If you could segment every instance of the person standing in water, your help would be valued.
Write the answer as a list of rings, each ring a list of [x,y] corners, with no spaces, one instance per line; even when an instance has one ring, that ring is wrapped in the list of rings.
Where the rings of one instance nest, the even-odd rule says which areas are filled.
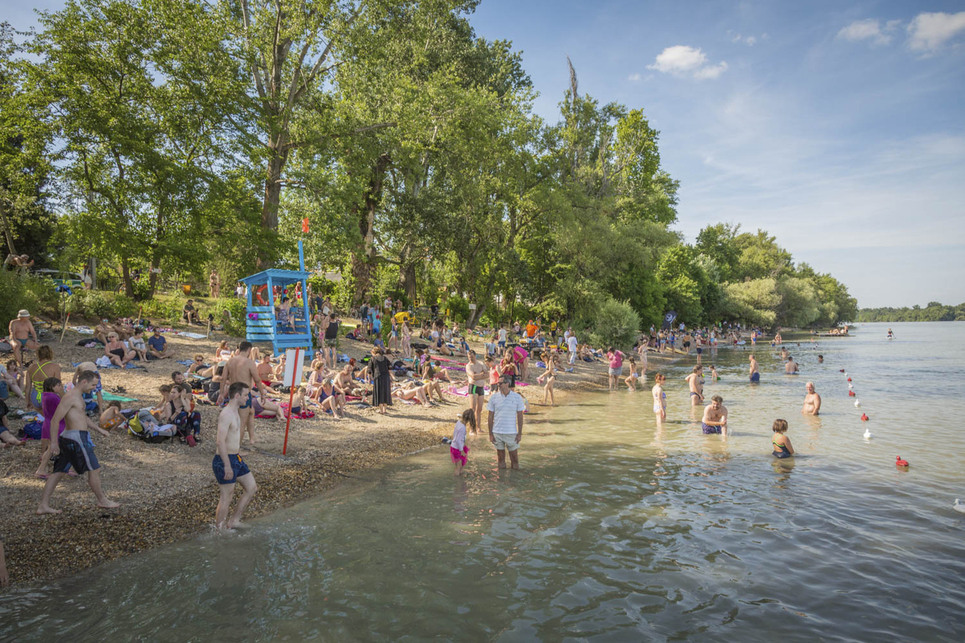
[[[751,383],[759,383],[760,379],[760,373],[759,373],[757,360],[752,353],[749,357],[749,378]]]
[[[806,395],[801,412],[806,415],[818,416],[821,406],[821,399],[820,395],[816,393],[814,384],[810,381],[806,383]]]
[[[702,373],[702,367],[699,365],[693,367],[692,373],[684,379],[688,382],[689,388],[690,399],[692,406],[702,405],[704,400],[703,391],[703,387],[704,379]]]
[[[653,408],[658,425],[666,420],[666,395],[663,390],[662,386],[665,381],[665,376],[661,373],[655,374],[655,384],[652,388]]]

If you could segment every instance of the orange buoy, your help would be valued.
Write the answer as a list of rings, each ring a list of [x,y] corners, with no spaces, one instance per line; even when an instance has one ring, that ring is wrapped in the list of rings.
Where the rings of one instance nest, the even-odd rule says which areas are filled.
[[[869,417],[867,414],[863,413],[861,417],[861,420],[864,421],[869,421],[870,418]]]
[[[855,397],[856,395],[854,391],[853,390],[849,390],[848,395],[851,397]]]
[[[906,468],[910,465],[909,464],[906,460],[903,460],[900,456],[896,456],[896,466],[899,467]]]

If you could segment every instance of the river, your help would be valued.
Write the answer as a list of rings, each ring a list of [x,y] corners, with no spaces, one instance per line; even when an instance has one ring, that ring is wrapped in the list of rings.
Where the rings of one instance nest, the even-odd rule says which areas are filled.
[[[957,425],[965,415],[965,323],[895,323],[895,340],[886,339],[887,324],[864,324],[849,337],[787,346],[802,368],[799,376],[784,375],[779,356],[770,346],[754,347],[763,375],[759,386],[746,383],[748,347],[722,349],[713,358],[722,380],[706,383],[706,395],[720,394],[729,410],[730,437],[703,435],[692,414],[684,380],[693,360],[667,368],[668,422],[657,428],[648,391],[573,394],[559,408],[532,407],[520,452],[521,472],[498,471],[484,439],[474,439],[466,478],[455,480],[443,445],[364,473],[322,496],[254,521],[251,529],[229,537],[211,534],[121,560],[42,586],[16,588],[0,596],[0,640],[135,638],[166,641],[251,640],[598,640],[875,640],[884,636],[956,642],[965,638],[965,515],[952,509],[955,497],[965,498],[965,436]],[[787,418],[797,457],[779,462],[770,455],[771,424],[776,417]],[[799,411],[809,379],[823,398],[821,417],[804,419]],[[895,468],[897,455],[909,461],[908,471]],[[857,398],[851,398],[843,368],[851,378]]]

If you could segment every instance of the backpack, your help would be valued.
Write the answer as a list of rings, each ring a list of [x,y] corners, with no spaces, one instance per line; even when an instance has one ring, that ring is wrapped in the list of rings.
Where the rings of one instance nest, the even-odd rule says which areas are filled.
[[[141,409],[137,414],[129,420],[128,425],[129,433],[149,443],[158,443],[170,438],[175,434],[175,429],[174,425],[158,425],[155,417],[151,414],[149,409]]]
[[[22,436],[28,439],[41,440],[42,423],[36,421],[25,424],[21,431],[22,432]]]

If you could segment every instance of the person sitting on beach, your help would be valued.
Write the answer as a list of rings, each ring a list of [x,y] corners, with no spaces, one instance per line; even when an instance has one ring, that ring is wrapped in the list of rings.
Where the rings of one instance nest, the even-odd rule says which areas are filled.
[[[196,354],[194,357],[194,361],[188,367],[186,373],[189,374],[199,375],[200,377],[202,371],[210,368],[204,364],[204,355],[200,354]]]
[[[267,387],[271,387],[275,382],[275,377],[274,366],[272,363],[272,358],[270,353],[266,352],[262,357],[261,361],[257,364],[256,371],[258,375],[258,379]]]
[[[256,417],[265,418],[278,419],[284,416],[284,412],[280,405],[271,399],[267,395],[257,392],[252,392],[252,409]]]
[[[135,358],[136,354],[134,351],[128,350],[120,340],[117,334],[112,332],[107,336],[108,342],[105,344],[104,353],[110,360],[113,365],[123,368],[129,362]]]
[[[182,310],[181,320],[185,322],[190,326],[194,323],[200,323],[198,313],[194,307],[192,299],[188,299]]]
[[[793,359],[789,354],[788,359],[785,365],[785,373],[791,375],[795,375],[799,373],[799,367],[797,363]]]
[[[9,446],[21,446],[25,443],[15,437],[11,431],[8,422],[7,416],[9,409],[4,400],[0,399],[0,443],[5,448]]]
[[[723,401],[722,397],[718,395],[714,395],[710,404],[706,406],[704,412],[702,420],[702,429],[704,434],[718,434],[727,435],[727,409],[723,405]]]
[[[820,395],[816,393],[813,382],[806,382],[806,395],[801,412],[806,415],[818,416],[821,406],[821,399]]]
[[[788,429],[788,422],[783,419],[776,419],[773,424],[772,429],[774,434],[772,438],[772,455],[777,458],[782,459],[790,457],[794,455],[794,450],[789,439],[785,434]]]
[[[173,355],[166,345],[166,339],[162,336],[159,328],[154,328],[152,336],[147,340],[148,346],[148,359],[162,359],[171,358]]]
[[[353,364],[346,364],[333,378],[335,388],[341,392],[348,396],[362,396],[365,392],[362,388],[353,378]]]
[[[324,380],[320,389],[316,391],[315,399],[323,411],[330,411],[335,419],[343,419],[342,408],[343,410],[346,403],[344,398],[339,392],[335,390],[333,381],[329,379]]]
[[[317,360],[312,365],[312,370],[308,378],[307,391],[309,398],[314,399],[317,397],[317,393],[321,388],[323,382],[330,377],[323,361]]]
[[[40,346],[36,331],[30,318],[30,313],[24,309],[20,309],[18,313],[17,317],[10,321],[8,328],[8,334],[7,341],[11,346],[14,357],[20,364],[24,364],[23,353],[23,349],[37,350]]]
[[[147,361],[147,346],[143,336],[143,330],[140,326],[133,328],[133,332],[128,342],[129,349],[135,353],[137,359],[141,361]]]
[[[431,400],[433,391],[435,391],[440,402],[442,403],[446,402],[443,396],[442,388],[439,380],[432,377],[427,378],[423,378],[423,383],[427,397]],[[439,371],[433,370],[432,372],[434,376],[437,376]]]
[[[6,366],[0,365],[0,379],[6,386],[8,391],[12,393],[17,397],[25,399],[26,376],[17,359],[9,359]],[[6,397],[1,395],[0,397]]]

